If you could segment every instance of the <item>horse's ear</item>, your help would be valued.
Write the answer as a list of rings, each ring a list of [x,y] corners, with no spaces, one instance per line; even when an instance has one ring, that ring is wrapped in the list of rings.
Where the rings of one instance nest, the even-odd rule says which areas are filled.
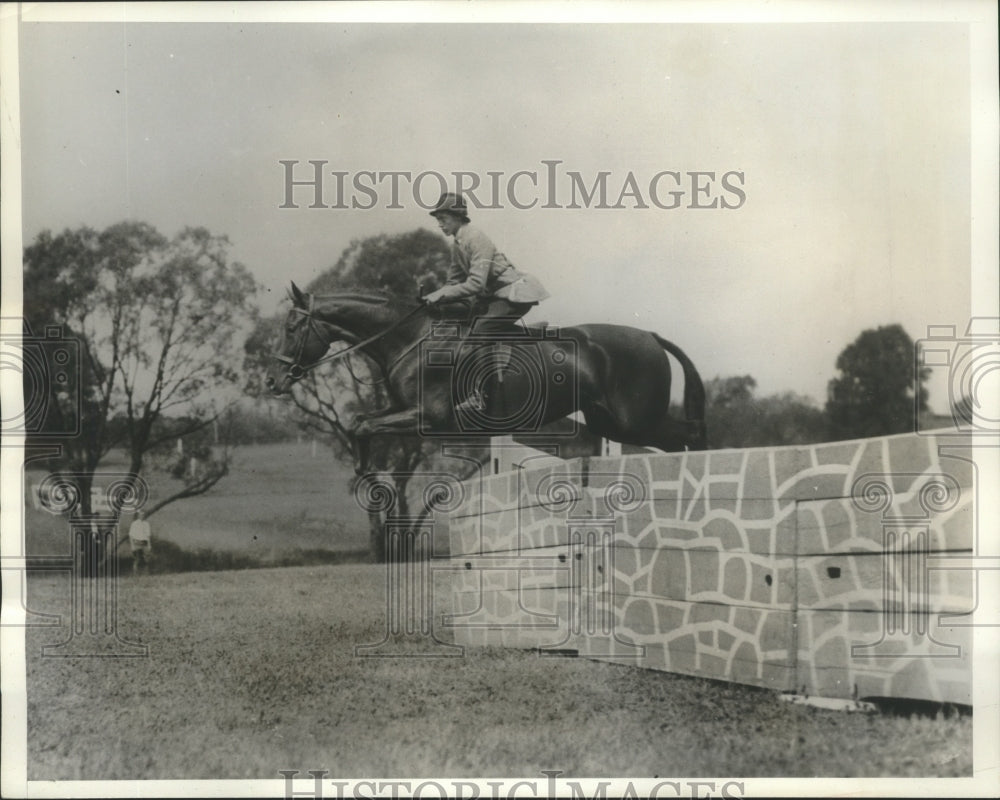
[[[299,308],[306,308],[307,304],[305,296],[293,281],[291,284],[291,291],[289,292],[289,296],[295,306]]]

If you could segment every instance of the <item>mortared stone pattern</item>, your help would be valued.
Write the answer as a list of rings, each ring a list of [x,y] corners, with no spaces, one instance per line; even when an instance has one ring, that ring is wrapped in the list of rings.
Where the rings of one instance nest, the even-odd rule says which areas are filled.
[[[976,552],[973,498],[977,489],[973,462],[940,449],[936,436],[911,434],[875,439],[795,447],[578,459],[486,477],[468,483],[465,502],[450,515],[452,611],[444,620],[458,644],[533,648],[544,654],[573,650],[582,656],[814,695],[840,698],[895,697],[971,704],[971,613],[975,603],[969,571],[941,567],[948,557],[964,558]]]

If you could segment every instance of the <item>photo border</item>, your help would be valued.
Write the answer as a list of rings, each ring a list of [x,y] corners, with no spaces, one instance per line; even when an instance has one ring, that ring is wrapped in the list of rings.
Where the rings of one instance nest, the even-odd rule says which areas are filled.
[[[967,21],[971,39],[972,168],[971,224],[972,315],[996,317],[1000,263],[997,253],[998,185],[997,10],[990,2],[832,2],[786,2],[540,3],[528,5],[506,2],[450,3],[446,2],[307,4],[174,3],[102,4],[3,4],[0,8],[0,83],[3,216],[0,225],[3,319],[20,317],[22,240],[20,210],[21,165],[20,161],[17,28],[19,20],[57,22],[81,21],[304,22],[322,23],[441,22],[490,23],[494,22],[695,23],[868,23],[902,21]],[[25,629],[5,627],[2,632],[3,672],[2,795],[9,797],[129,797],[162,795],[220,797],[283,796],[284,779],[244,781],[26,781]],[[996,794],[1000,747],[1000,721],[994,713],[974,714],[974,763],[977,777],[966,779],[836,779],[744,778],[744,796],[874,795],[967,796]],[[0,454],[2,547],[4,554],[23,553],[23,518],[20,480],[21,454],[17,436],[6,437]],[[995,709],[1000,703],[1000,682],[983,678],[998,675],[997,630],[978,629],[974,651],[974,708]],[[17,624],[23,587],[16,572],[4,571],[4,623]],[[1000,485],[1000,450],[986,448],[975,453],[983,485]],[[1000,500],[995,495],[976,498],[979,530],[996,531]],[[0,387],[4,409],[17,409],[22,400],[19,387],[6,380]],[[982,608],[1000,608],[996,574],[983,584]],[[634,786],[648,789],[659,781],[636,781]],[[592,791],[599,781],[582,781],[581,786]],[[310,778],[295,788],[308,793]],[[544,776],[524,776],[544,785]],[[480,783],[485,796],[490,796],[487,783]],[[611,787],[624,788],[624,778]],[[507,788],[518,779],[506,779]]]

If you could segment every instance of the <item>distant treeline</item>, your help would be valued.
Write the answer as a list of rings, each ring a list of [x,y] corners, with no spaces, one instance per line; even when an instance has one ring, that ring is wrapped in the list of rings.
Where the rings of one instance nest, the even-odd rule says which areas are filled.
[[[162,442],[154,449],[162,455],[178,450],[193,455],[212,445],[225,445],[234,446],[264,444],[294,440],[302,435],[300,424],[289,414],[272,406],[247,405],[230,407],[213,419],[199,420],[184,416],[162,417],[155,422],[153,436]],[[122,445],[127,441],[127,418],[123,415],[115,415],[109,419],[105,433],[109,442]],[[28,437],[28,445],[41,445],[57,431],[49,431],[47,419],[35,434]],[[192,429],[196,423],[200,426]]]

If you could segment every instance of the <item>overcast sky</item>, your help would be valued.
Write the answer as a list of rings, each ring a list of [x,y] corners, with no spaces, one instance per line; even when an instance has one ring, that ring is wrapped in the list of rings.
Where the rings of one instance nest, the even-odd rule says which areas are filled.
[[[917,340],[929,325],[965,325],[970,316],[970,66],[966,26],[947,23],[612,25],[24,23],[19,30],[24,244],[46,228],[103,227],[126,218],[148,221],[167,235],[194,224],[231,237],[233,257],[245,263],[269,291],[262,306],[271,311],[291,278],[303,285],[332,264],[353,237],[436,227],[403,182],[395,210],[384,182],[374,209],[310,209],[311,189],[295,189],[300,209],[280,209],[285,193],[283,160],[298,160],[297,179],[311,176],[311,158],[352,176],[364,171],[501,173],[501,209],[473,209],[472,217],[516,265],[536,275],[553,295],[529,317],[565,324],[593,321],[625,323],[657,331],[686,349],[704,376],[752,374],[762,395],[791,389],[822,402],[838,353],[865,328],[899,322]],[[558,204],[569,204],[567,171],[579,172],[588,183],[606,171],[612,205],[631,171],[648,208],[558,208],[513,209],[505,196],[507,179],[522,169],[546,179],[544,160],[559,160]],[[700,205],[717,198],[739,208],[693,209],[690,184],[679,209],[656,208],[649,196],[649,180],[662,171],[717,173]],[[738,172],[744,199],[718,182],[726,172]],[[521,201],[547,197],[521,178]],[[935,389],[931,405],[945,412],[948,397]],[[425,201],[437,193],[436,181],[423,184]],[[661,181],[659,198],[669,201],[670,180]],[[335,181],[329,177],[327,203],[335,202]]]

